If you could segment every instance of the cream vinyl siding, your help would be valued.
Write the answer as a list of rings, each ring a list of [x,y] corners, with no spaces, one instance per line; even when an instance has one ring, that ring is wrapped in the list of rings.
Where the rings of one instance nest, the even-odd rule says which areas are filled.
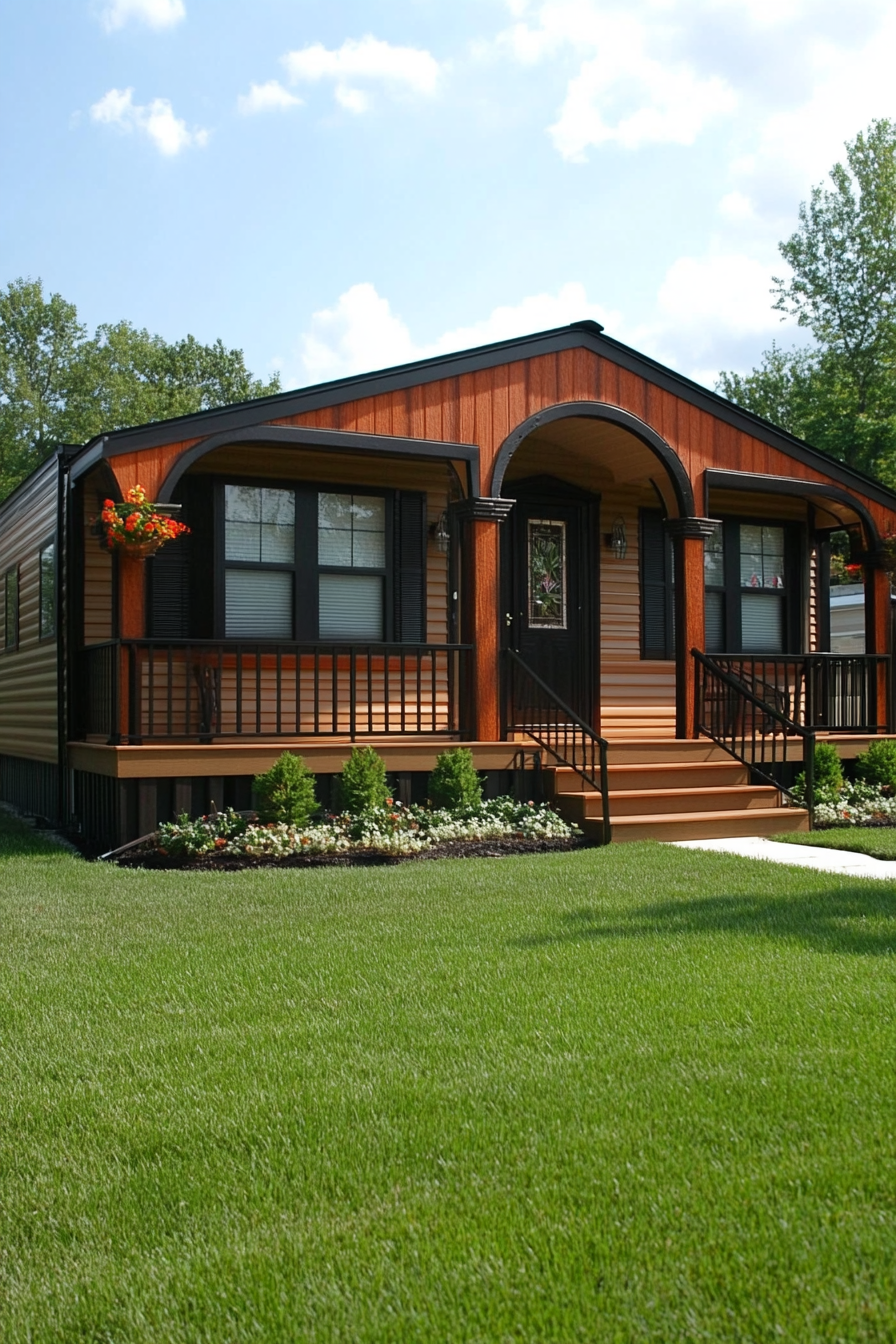
[[[52,763],[57,761],[57,647],[55,637],[40,639],[40,548],[54,535],[57,523],[58,465],[53,456],[0,509],[0,576],[16,565],[19,573],[19,617],[17,649],[0,651],[0,754]],[[0,587],[0,629],[5,622],[5,586]],[[60,596],[57,577],[57,602]],[[57,545],[57,574],[59,550]]]
[[[84,583],[83,602],[83,643],[87,645],[106,642],[112,638],[113,624],[113,561],[111,552],[102,546],[95,532],[95,521],[101,511],[106,494],[97,472],[86,478],[81,494],[83,505],[82,525],[83,541],[83,579]]]

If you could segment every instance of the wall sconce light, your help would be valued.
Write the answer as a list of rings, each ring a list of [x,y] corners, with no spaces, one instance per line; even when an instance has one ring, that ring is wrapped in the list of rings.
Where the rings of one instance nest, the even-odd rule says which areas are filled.
[[[604,540],[607,548],[615,560],[620,561],[625,558],[627,551],[627,541],[625,520],[619,515],[613,522],[612,532],[605,534]]]
[[[450,542],[450,534],[448,526],[447,513],[443,511],[436,522],[430,525],[429,530],[429,535],[434,542],[438,551],[442,553],[447,553]]]

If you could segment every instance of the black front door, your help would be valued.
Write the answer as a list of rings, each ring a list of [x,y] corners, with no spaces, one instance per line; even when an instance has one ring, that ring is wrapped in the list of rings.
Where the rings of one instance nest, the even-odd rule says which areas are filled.
[[[593,722],[597,697],[595,595],[597,591],[597,553],[594,543],[595,501],[558,481],[531,481],[505,486],[505,493],[516,496],[517,503],[511,515],[505,571],[510,581],[505,585],[507,638],[509,643],[555,694],[589,724]]]

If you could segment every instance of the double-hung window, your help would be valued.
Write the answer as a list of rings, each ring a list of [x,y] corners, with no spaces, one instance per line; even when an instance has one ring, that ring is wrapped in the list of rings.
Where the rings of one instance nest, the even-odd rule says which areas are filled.
[[[719,524],[704,545],[705,613],[705,647],[709,653],[723,652],[773,655],[792,651],[799,646],[799,614],[797,596],[796,534],[792,524],[769,524],[729,518]]]
[[[290,490],[227,483],[224,487],[224,545],[225,563],[224,586],[225,630],[226,638],[288,640],[294,639],[296,548],[295,493]]]
[[[377,643],[391,638],[420,639],[423,633],[425,566],[425,497],[416,493],[392,491],[375,492],[225,483],[219,495],[223,530],[223,588],[219,619],[227,639]]]
[[[4,649],[11,652],[17,648],[19,636],[19,574],[18,567],[14,567],[7,570],[4,577]]]
[[[381,496],[320,491],[317,496],[318,506],[318,632],[321,640],[356,640],[360,642],[382,641],[385,636],[386,529],[386,499]]]
[[[50,539],[39,551],[39,639],[53,638],[56,633],[56,579],[55,540]]]

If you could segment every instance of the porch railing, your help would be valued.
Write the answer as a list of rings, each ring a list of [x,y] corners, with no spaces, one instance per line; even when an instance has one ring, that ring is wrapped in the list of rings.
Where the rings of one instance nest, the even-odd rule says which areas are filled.
[[[786,712],[775,683],[756,678],[753,682],[733,671],[729,665],[738,660],[712,658],[693,649],[697,669],[695,719],[696,731],[709,737],[763,780],[792,797],[792,780],[785,779],[786,767],[801,765],[805,773],[805,803],[812,826],[814,809],[814,766],[815,730],[796,721]]]
[[[718,669],[734,677],[761,700],[771,705],[796,724],[823,732],[872,733],[887,729],[886,714],[881,712],[883,706],[889,706],[890,657],[886,655],[807,654],[793,657],[753,657],[742,655],[713,655],[711,660]]]
[[[508,730],[525,732],[564,765],[572,769],[600,795],[602,812],[602,843],[610,844],[611,834],[607,756],[608,744],[574,713],[514,650],[508,649],[505,654],[507,668],[506,689],[506,717]]]
[[[468,644],[323,644],[223,641],[118,640],[86,648],[81,655],[81,736],[100,736],[111,742],[174,739],[208,740],[215,737],[384,736],[431,734],[467,735],[466,697]]]

